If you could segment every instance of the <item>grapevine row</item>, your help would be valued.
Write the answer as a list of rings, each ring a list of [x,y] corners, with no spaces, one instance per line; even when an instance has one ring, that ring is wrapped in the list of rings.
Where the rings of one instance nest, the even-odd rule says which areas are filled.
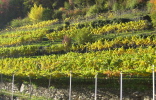
[[[5,36],[7,35],[2,35],[0,38],[0,45],[1,47],[4,46],[21,45],[26,43],[30,43],[36,41],[36,42],[41,40],[46,34],[47,33],[46,30],[42,29],[41,31],[39,28],[39,30],[27,32],[23,34],[22,32],[21,35],[19,34],[16,36],[12,36],[12,35],[9,37]]]
[[[102,51],[91,53],[86,53],[84,54],[71,52],[64,55],[57,55],[43,56],[35,58],[10,58],[0,59],[0,71],[2,74],[9,75],[13,74],[23,76],[42,77],[48,77],[51,75],[54,77],[65,77],[69,75],[70,71],[71,71],[76,75],[74,76],[89,77],[94,76],[97,72],[103,74],[112,75],[116,75],[119,71],[128,72],[134,74],[148,75],[151,71],[151,64],[156,64],[156,48],[149,47],[145,49],[141,48],[137,49],[129,49],[125,50],[121,48],[122,49],[114,50]]]
[[[92,43],[88,43],[84,45],[72,45],[68,47],[62,44],[53,44],[50,46],[46,46],[41,48],[43,49],[40,49],[40,53],[44,53],[49,54],[57,52],[66,51],[77,51],[87,49],[87,52],[92,51],[103,50],[107,50],[111,48],[111,49],[118,48],[122,47],[127,48],[139,47],[144,46],[144,47],[149,46],[156,46],[156,37],[153,37],[149,36],[146,38],[135,36],[131,36],[133,37],[127,37],[123,38],[119,37],[111,41],[107,40],[100,40],[96,42]],[[27,46],[10,47],[6,47],[0,48],[0,56],[3,57],[13,57],[17,56],[17,57],[21,55],[22,56],[24,56],[35,55],[38,50],[39,52],[39,46],[31,45],[25,45]]]
[[[24,45],[16,47],[8,47],[10,48],[6,47],[0,48],[0,56],[1,58],[10,57],[15,57],[24,56],[28,56],[36,54],[39,49],[39,46],[31,45],[22,46]]]
[[[95,29],[93,29],[92,33],[95,34],[105,34],[114,32],[115,33],[129,32],[134,31],[142,30],[147,28],[148,26],[147,22],[145,20],[142,20],[138,21],[131,21],[126,23],[114,24],[109,24],[99,28]]]
[[[141,37],[135,36],[131,36],[133,37],[129,37],[121,38],[123,37],[118,37],[111,41],[107,40],[98,40],[98,41],[91,44],[90,43],[86,44],[87,45],[83,47],[87,47],[89,51],[92,50],[101,50],[110,48],[114,48],[123,47],[121,46],[126,47],[131,47],[146,46],[150,46],[148,45],[156,46],[156,37],[153,37],[149,36],[146,38],[139,36]]]
[[[48,39],[54,41],[58,39],[62,39],[64,35],[66,35],[72,38],[80,32],[84,32],[81,30],[89,30],[90,33],[87,34],[97,34],[101,35],[99,34],[115,33],[128,32],[132,32],[140,30],[146,29],[148,26],[147,22],[145,20],[141,20],[139,21],[133,21],[125,23],[115,24],[109,24],[102,27],[96,28],[89,27],[85,27],[81,29],[77,29],[75,25],[73,28],[73,26],[68,29],[64,29],[60,31],[55,31],[47,35],[46,35]]]
[[[53,25],[53,24],[58,22],[58,19],[53,20],[43,21],[36,23],[35,23],[31,25],[22,26],[17,29],[30,29],[39,28],[43,28],[47,26]]]

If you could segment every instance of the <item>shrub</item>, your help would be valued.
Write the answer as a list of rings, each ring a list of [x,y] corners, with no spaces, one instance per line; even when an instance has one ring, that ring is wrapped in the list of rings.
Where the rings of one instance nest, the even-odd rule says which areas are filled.
[[[115,11],[119,10],[120,7],[118,3],[114,3],[112,7],[112,10]]]
[[[106,24],[110,24],[111,21],[109,20],[96,20],[92,22],[91,21],[91,26],[94,28],[100,27],[106,25]]]
[[[68,2],[64,2],[64,8],[68,10],[72,7],[70,5]]]
[[[123,23],[131,21],[130,19],[122,18],[113,18],[115,19],[111,20],[111,23]]]
[[[82,16],[83,15],[87,15],[85,14],[87,13],[89,8],[83,8],[81,11]]]
[[[47,8],[43,11],[42,20],[51,20],[52,18],[52,13],[50,9]]]
[[[88,42],[91,42],[92,40],[92,36],[91,31],[87,28],[81,28],[83,29],[79,29],[74,37],[75,42],[78,44],[84,44]]]
[[[10,22],[10,26],[13,27],[18,27],[22,26],[23,23],[21,23],[21,19],[14,19]]]
[[[147,8],[148,12],[152,12],[153,10],[154,4],[153,4],[149,2],[147,4]]]
[[[19,19],[15,19],[10,22],[10,26],[13,27],[18,27],[30,24],[31,22],[29,18],[23,18],[25,19],[17,18]]]
[[[154,28],[156,28],[156,16],[155,18],[156,14],[156,1],[154,0],[150,0],[147,6],[148,6],[148,9],[150,13],[150,17],[150,18],[149,19],[147,16],[147,18],[150,23],[150,19],[151,17],[151,20]]]
[[[68,10],[64,11],[64,15],[63,13],[64,19],[70,17],[81,15],[85,15],[85,12],[79,9],[74,9],[76,10]]]
[[[33,6],[28,14],[28,17],[33,21],[37,21],[42,20],[44,9],[41,5],[37,6],[35,3],[34,6]]]
[[[64,26],[58,26],[57,28],[56,26],[56,31],[60,31],[64,29]]]
[[[78,30],[79,29],[81,29],[85,27],[87,25],[80,23],[77,25]]]
[[[153,11],[150,15],[152,22],[154,28],[156,28],[156,10],[154,13]]]
[[[62,16],[63,12],[59,10],[55,10],[52,16],[53,19],[62,19]]]
[[[156,0],[149,0],[148,4],[147,2],[148,11],[151,12],[155,11],[156,9]]]
[[[66,22],[68,21],[64,22],[64,28],[68,28],[70,26],[70,22]]]
[[[87,16],[91,16],[97,14],[95,13],[99,13],[99,7],[97,5],[93,5],[93,7],[92,5],[86,15]]]
[[[131,9],[132,9],[136,7],[137,7],[138,3],[139,4],[138,0],[127,0],[126,7],[126,8]]]

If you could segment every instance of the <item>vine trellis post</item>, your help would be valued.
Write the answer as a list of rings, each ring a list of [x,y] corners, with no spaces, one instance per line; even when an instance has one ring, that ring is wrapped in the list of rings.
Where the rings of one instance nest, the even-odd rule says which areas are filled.
[[[97,78],[98,74],[96,74],[95,77],[95,100],[97,100]]]
[[[72,81],[72,72],[70,70],[70,81],[69,94],[69,100],[71,100],[71,95],[72,87],[71,89]]]
[[[32,83],[30,75],[27,77],[29,77],[30,85],[30,96],[29,94],[30,100],[31,100],[32,94]]]
[[[1,72],[1,83],[3,83],[3,76]]]
[[[49,96],[48,99],[50,98],[50,91],[51,81],[51,77],[53,76],[50,75],[48,87]]]
[[[155,71],[154,64],[152,70],[154,71],[152,72],[153,74],[152,73],[153,79],[153,100],[155,100]]]
[[[13,100],[14,92],[14,74],[13,72],[12,79],[12,95],[11,100]]]
[[[1,82],[0,80],[1,84],[3,84],[3,77],[1,72]],[[1,91],[2,91],[2,87],[4,86],[0,86]]]
[[[120,74],[120,100],[122,100],[122,84],[123,86],[122,82],[122,78],[123,76],[121,71]]]

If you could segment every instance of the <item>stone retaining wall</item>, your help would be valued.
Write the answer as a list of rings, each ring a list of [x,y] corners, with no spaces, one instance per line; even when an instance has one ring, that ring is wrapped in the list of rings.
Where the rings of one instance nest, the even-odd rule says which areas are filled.
[[[52,100],[68,100],[69,96],[69,88],[68,86],[66,87],[58,88],[54,87],[50,87],[49,89],[44,87],[35,86],[35,85],[26,84],[22,83],[23,84],[15,84],[14,87],[14,93],[29,94],[33,95],[34,96],[42,96],[48,98]],[[87,88],[87,86],[79,86],[77,85],[72,87],[72,100],[94,100],[94,88]],[[119,89],[103,88],[98,88],[97,96],[97,100],[119,100],[120,92],[120,90]],[[123,100],[152,100],[152,92],[149,90],[145,92],[131,91],[123,91]],[[11,93],[12,89],[12,83],[4,82],[6,83],[0,83],[0,88],[3,90],[10,91]],[[8,100],[10,99],[0,99],[1,100]],[[1,97],[4,97],[4,96],[5,95],[1,95]],[[21,100],[16,98],[15,100]],[[7,96],[5,96],[5,98],[7,98]]]

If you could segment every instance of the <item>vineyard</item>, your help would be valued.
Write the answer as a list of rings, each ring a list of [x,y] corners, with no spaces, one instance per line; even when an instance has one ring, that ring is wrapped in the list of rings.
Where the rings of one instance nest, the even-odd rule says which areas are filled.
[[[156,61],[156,4],[156,0],[16,0],[15,2],[12,0],[0,0],[0,100],[21,100],[19,99],[26,100],[70,100],[117,100],[121,99],[128,100],[126,99],[151,100],[153,91],[153,100],[155,100],[155,83]]]
[[[6,75],[10,75],[13,73],[16,75],[23,76],[42,77],[47,77],[47,79],[51,75],[54,77],[68,76],[71,70],[75,75],[75,76],[86,77],[93,77],[96,73],[110,75],[119,75],[120,71],[121,71],[137,75],[141,75],[146,76],[150,75],[151,69],[151,63],[155,63],[156,62],[154,58],[156,57],[155,54],[155,50],[156,48],[152,48],[150,45],[148,48],[142,48],[142,47],[135,49],[130,48],[125,50],[122,48],[117,49],[113,50],[102,51],[87,53],[84,54],[72,52],[59,56],[60,55],[55,55],[43,56],[35,58],[5,58],[0,60],[1,68],[0,66],[1,73],[5,74]]]
[[[95,83],[97,83],[97,77],[99,85],[101,86],[105,80],[107,86],[104,86],[105,88],[112,87],[110,84],[114,84],[114,88],[119,88],[119,78],[123,72],[123,77],[129,84],[122,86],[129,91],[127,87],[138,87],[135,78],[138,77],[146,78],[144,82],[138,81],[138,84],[143,84],[138,88],[145,91],[151,84],[151,76],[154,71],[153,68],[156,64],[156,31],[152,25],[148,20],[129,20],[125,22],[119,21],[123,18],[119,19],[107,19],[90,21],[81,23],[79,22],[75,23],[65,22],[61,23],[58,19],[36,22],[32,24],[18,27],[9,27],[1,31],[0,32],[0,66],[1,84],[3,80],[7,81],[12,78],[12,97],[13,99],[14,78],[18,81],[23,83],[25,82],[30,83],[30,91],[29,91],[31,99],[33,82],[39,82],[37,84],[48,86],[48,92],[50,95],[50,90],[54,84],[50,81],[53,81],[57,85],[57,82],[63,86],[67,86],[70,78],[70,83],[71,81],[71,76],[74,81],[72,81],[75,85],[82,82],[89,87],[88,83],[93,85],[91,81],[86,80],[94,80],[95,77]],[[131,81],[127,81],[131,78],[133,81],[131,86],[129,83]],[[45,83],[38,81],[46,81]],[[66,84],[62,84],[67,80]],[[148,83],[147,85],[143,85],[144,83]],[[115,79],[116,83],[113,83]],[[70,89],[71,92],[71,86]]]
[[[30,76],[36,78],[40,77],[44,77],[48,78],[52,76],[53,77],[65,77],[69,76],[70,72],[74,73],[73,77],[74,76],[85,77],[94,77],[97,72],[99,75],[108,77],[115,76],[119,76],[120,71],[128,73],[134,75],[148,76],[151,72],[151,66],[156,64],[156,32],[151,31],[145,35],[143,31],[147,29],[148,27],[147,21],[143,20],[126,22],[127,23],[117,23],[107,24],[103,26],[93,27],[89,24],[82,27],[78,27],[79,23],[66,27],[61,30],[55,30],[54,32],[51,32],[45,27],[57,22],[59,20],[54,20],[45,22],[47,21],[42,22],[32,25],[20,27],[11,32],[7,32],[0,35],[0,57],[1,55],[0,64],[0,70],[1,74],[8,75],[14,74],[18,76],[23,76],[27,77]],[[65,44],[62,43],[64,36],[67,36],[70,40],[70,44],[68,40]],[[105,38],[112,35],[116,36],[112,38]],[[47,45],[39,45],[44,41]],[[83,39],[76,40],[77,36]],[[59,54],[59,52],[63,52],[66,54]],[[86,34],[84,36],[78,34],[82,34]],[[101,37],[96,39],[96,36]],[[18,30],[22,28],[24,30]],[[143,32],[140,34],[136,33]],[[85,39],[88,38],[87,42]]]

